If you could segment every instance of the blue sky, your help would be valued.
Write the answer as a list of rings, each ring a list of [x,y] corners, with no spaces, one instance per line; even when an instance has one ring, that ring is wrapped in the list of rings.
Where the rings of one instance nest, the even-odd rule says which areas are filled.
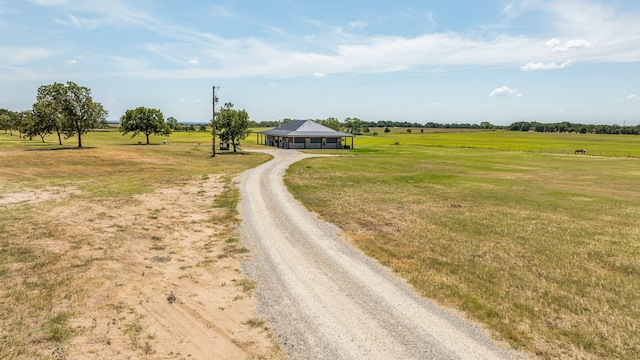
[[[16,111],[30,109],[40,85],[70,81],[91,88],[94,100],[102,103],[109,112],[109,119],[119,119],[127,109],[143,106],[161,109],[165,117],[173,116],[181,122],[201,122],[211,120],[212,86],[217,85],[218,107],[229,101],[239,109],[246,109],[253,121],[265,120],[356,117],[368,121],[387,120],[416,122],[509,124],[516,121],[571,122],[628,125],[640,125],[640,3],[636,0],[567,0],[379,1],[225,0],[221,1],[117,0],[0,0],[0,107]]]

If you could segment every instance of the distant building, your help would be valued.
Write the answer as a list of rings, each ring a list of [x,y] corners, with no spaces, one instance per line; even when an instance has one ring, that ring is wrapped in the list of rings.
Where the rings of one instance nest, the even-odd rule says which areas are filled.
[[[354,135],[337,131],[310,120],[294,120],[290,122],[270,130],[261,131],[257,133],[257,144],[276,147],[286,149],[334,149],[353,148],[353,141]],[[351,144],[346,144],[349,137]]]

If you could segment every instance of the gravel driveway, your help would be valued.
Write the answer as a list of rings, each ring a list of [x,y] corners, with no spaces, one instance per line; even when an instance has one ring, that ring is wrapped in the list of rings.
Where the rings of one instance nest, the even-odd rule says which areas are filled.
[[[312,155],[289,150],[266,150],[275,158],[241,175],[241,190],[242,200],[239,206],[242,222],[241,231],[245,245],[252,249],[252,259],[244,264],[245,270],[258,285],[255,293],[259,303],[259,316],[265,318],[273,329],[277,341],[292,359],[504,359],[525,358],[525,356],[508,350],[490,339],[484,330],[454,312],[438,306],[414,294],[408,285],[376,262],[368,258],[349,244],[349,239],[336,226],[320,220],[293,198],[284,185],[282,177],[288,165]]]

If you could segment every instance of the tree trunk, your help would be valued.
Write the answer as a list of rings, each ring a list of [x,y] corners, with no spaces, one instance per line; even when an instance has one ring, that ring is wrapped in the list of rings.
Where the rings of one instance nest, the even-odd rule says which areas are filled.
[[[149,139],[149,134],[145,134],[146,136],[146,144],[149,145],[150,144]]]
[[[82,148],[82,141],[81,139],[82,129],[81,129],[79,120],[76,120],[75,124],[77,133],[78,135],[78,148]]]
[[[62,144],[61,139],[61,135],[59,131],[57,131],[58,141],[59,139],[59,145],[61,146]]]

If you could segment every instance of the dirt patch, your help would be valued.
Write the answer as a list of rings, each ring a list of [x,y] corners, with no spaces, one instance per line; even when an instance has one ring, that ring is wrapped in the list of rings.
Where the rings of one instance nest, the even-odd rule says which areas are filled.
[[[67,189],[48,189],[3,195],[0,200],[4,207],[50,201],[42,217],[50,223],[55,223],[63,236],[43,239],[38,246],[64,255],[65,267],[86,269],[68,285],[78,289],[69,300],[51,304],[58,311],[72,314],[69,327],[73,335],[68,341],[56,344],[36,338],[30,340],[41,355],[72,359],[89,358],[127,359],[134,358],[161,359],[191,359],[222,358],[226,359],[281,358],[281,352],[273,345],[269,329],[254,314],[256,304],[252,294],[252,283],[245,278],[238,263],[246,251],[234,239],[233,224],[215,220],[227,210],[214,207],[214,200],[224,189],[225,184],[214,176],[207,179],[187,181],[175,188],[162,188],[152,193],[125,199],[86,199],[80,196],[69,201],[69,195],[78,192]]]
[[[48,188],[26,192],[22,192],[5,194],[0,194],[0,205],[22,204],[29,203],[36,203],[49,200],[59,200],[73,194],[80,194],[79,190],[71,188],[48,187]]]

